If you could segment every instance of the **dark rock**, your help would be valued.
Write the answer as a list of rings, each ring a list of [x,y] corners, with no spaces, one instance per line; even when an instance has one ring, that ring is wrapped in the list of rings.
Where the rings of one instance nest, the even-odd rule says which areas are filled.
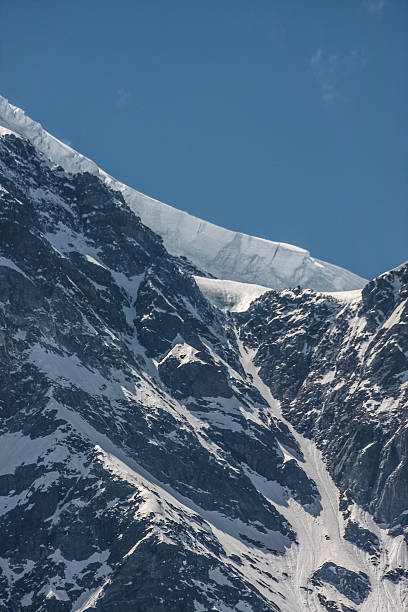
[[[164,383],[174,391],[177,396],[184,397],[192,396],[195,397],[232,397],[233,394],[228,381],[228,376],[226,368],[219,363],[217,364],[208,353],[198,350],[187,344],[176,344],[163,359],[158,365],[158,371]]]
[[[400,567],[392,570],[389,570],[385,573],[384,574],[383,579],[389,580],[395,584],[398,584],[401,580],[405,579],[408,580],[408,569]]]
[[[345,596],[357,605],[363,602],[368,596],[371,590],[369,578],[365,573],[361,572],[357,573],[335,564],[331,562],[326,562],[314,573],[311,579],[313,584],[318,584],[321,582],[325,582],[335,587],[341,594]]]
[[[363,528],[353,521],[349,521],[346,526],[345,531],[344,538],[352,543],[359,548],[376,557],[378,556],[380,552],[379,541],[377,536],[369,530]]]

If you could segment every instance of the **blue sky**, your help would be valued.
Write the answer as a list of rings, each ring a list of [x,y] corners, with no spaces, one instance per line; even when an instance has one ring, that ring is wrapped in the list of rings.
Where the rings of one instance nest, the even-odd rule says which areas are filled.
[[[176,0],[59,1],[3,0],[0,4],[0,93],[44,125],[48,130],[91,158],[120,180],[156,198],[228,228],[305,247],[316,256],[370,278],[408,259],[408,237],[408,3],[404,0]]]

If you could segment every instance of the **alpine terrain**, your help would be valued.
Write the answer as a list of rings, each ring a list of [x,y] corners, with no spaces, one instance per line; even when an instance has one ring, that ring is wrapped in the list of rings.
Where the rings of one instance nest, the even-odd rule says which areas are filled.
[[[0,98],[0,612],[306,612],[403,612],[408,606],[408,262],[368,282],[345,270],[314,258],[304,249],[228,231],[156,201],[116,181],[91,162],[56,139],[4,99]]]

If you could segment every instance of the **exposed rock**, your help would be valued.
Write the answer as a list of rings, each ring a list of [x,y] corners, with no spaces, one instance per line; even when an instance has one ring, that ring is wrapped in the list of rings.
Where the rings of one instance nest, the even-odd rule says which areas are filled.
[[[351,300],[300,290],[266,293],[245,313],[232,315],[210,305],[193,279],[200,271],[189,261],[168,254],[161,240],[130,211],[122,194],[90,173],[67,174],[18,136],[0,136],[0,528],[0,612],[69,612],[92,605],[95,610],[201,612],[212,609],[263,612],[291,612],[322,604],[328,609],[351,610],[346,604],[333,602],[333,574],[338,590],[362,601],[368,591],[366,576],[327,563],[305,587],[291,568],[297,567],[305,582],[316,567],[303,567],[304,551],[317,546],[353,550],[343,539],[343,518],[349,519],[356,503],[379,519],[389,521],[388,533],[380,526],[378,539],[362,524],[347,522],[345,537],[373,556],[392,535],[401,539],[407,530],[406,499],[406,387],[405,382],[407,277],[404,267],[380,278]],[[361,564],[362,553],[355,548],[354,562],[370,573],[373,591],[381,599],[379,575],[384,574],[390,588],[404,578],[405,568],[386,567],[385,555],[378,556],[378,565]],[[340,489],[340,510],[337,514],[337,493],[319,453],[299,432],[317,442]],[[258,371],[284,411],[259,378]]]
[[[376,535],[368,530],[363,528],[353,521],[349,521],[346,526],[344,538],[358,547],[367,552],[375,557],[379,556],[379,540]]]
[[[236,315],[243,343],[256,351],[255,358],[262,378],[282,404],[284,414],[304,435],[314,438],[325,455],[330,472],[343,493],[373,514],[378,522],[396,525],[395,521],[401,521],[408,497],[408,481],[406,477],[408,465],[408,387],[404,383],[408,370],[408,263],[368,283],[361,296],[355,294],[337,299],[332,296],[299,290],[267,293],[254,302],[247,312]]]
[[[387,571],[384,575],[383,578],[397,584],[402,580],[408,580],[408,569],[406,568],[399,567],[392,570]]]
[[[174,391],[176,395],[183,397],[193,396],[198,397],[218,396],[227,398],[233,395],[232,390],[228,383],[228,376],[226,368],[219,363],[215,363],[210,354],[203,351],[198,350],[187,344],[185,343],[175,345],[158,364],[158,371],[164,383]]]
[[[335,564],[331,562],[326,562],[312,575],[312,583],[318,583],[322,581],[332,585],[341,593],[357,605],[363,602],[368,596],[371,590],[369,578],[365,573],[361,572],[357,573]]]

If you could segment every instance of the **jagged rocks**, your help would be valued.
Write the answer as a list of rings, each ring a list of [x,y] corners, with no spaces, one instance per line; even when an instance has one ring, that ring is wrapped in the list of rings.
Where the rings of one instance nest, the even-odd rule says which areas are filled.
[[[214,362],[210,355],[198,350],[188,344],[184,343],[175,345],[158,364],[158,369],[160,376],[165,384],[169,387],[180,397],[207,397],[209,396],[230,398],[233,394],[228,379],[226,368],[221,365]]]
[[[356,610],[342,603],[338,604],[334,601],[329,599],[323,595],[319,593],[318,595],[318,599],[323,608],[324,608],[329,612],[356,612]]]
[[[235,415],[246,435],[252,435],[247,423],[249,414],[264,411],[257,427],[261,435],[268,430],[265,401],[244,374],[232,324],[205,300],[192,277],[192,264],[167,254],[158,238],[125,206],[122,197],[88,174],[69,176],[37,154],[32,146],[12,136],[0,139],[0,220],[3,229],[0,233],[0,409],[1,413],[0,474],[1,569],[0,611],[10,610],[10,602],[21,601],[26,612],[62,612],[80,607],[94,594],[100,610],[158,609],[195,611],[195,600],[206,609],[215,605],[248,606],[260,612],[279,610],[274,600],[280,597],[266,582],[262,592],[229,564],[229,540],[240,542],[239,564],[257,563],[252,549],[270,557],[282,556],[297,538],[289,523],[252,483],[238,457],[231,452],[208,411],[203,417],[187,406],[227,402],[231,423]],[[188,344],[199,367],[198,374],[168,355],[175,344]],[[276,457],[274,436],[269,436],[272,457]],[[219,533],[228,533],[222,546]],[[181,578],[184,560],[186,582]]]
[[[363,550],[364,550],[375,558],[380,554],[379,539],[375,534],[368,530],[363,528],[354,521],[349,521],[346,526],[345,531],[344,538]]]
[[[247,312],[235,315],[243,343],[255,351],[255,362],[259,367],[259,374],[275,396],[282,401],[283,414],[305,435],[314,438],[324,453],[331,473],[342,492],[348,491],[349,498],[373,513],[378,522],[396,524],[402,517],[408,499],[407,459],[408,388],[406,384],[408,345],[408,263],[370,282],[362,293],[339,298],[307,291],[269,292],[254,302]]]
[[[146,228],[128,208],[123,196],[89,173],[70,175],[43,158],[29,143],[11,135],[0,138],[0,490],[0,611],[9,612],[18,601],[22,612],[60,612],[82,609],[91,602],[95,610],[205,612],[212,609],[262,612],[307,610],[310,602],[347,610],[346,604],[334,603],[334,588],[321,577],[303,587],[314,569],[308,547],[330,546],[332,540],[370,574],[386,575],[388,589],[405,577],[397,568],[367,562],[376,539],[350,523],[346,533],[360,551],[343,540],[343,518],[351,518],[355,501],[382,517],[392,516],[391,534],[401,538],[408,524],[403,507],[406,447],[402,360],[397,356],[396,343],[405,351],[404,271],[371,286],[363,309],[359,296],[350,303],[308,291],[271,292],[252,306],[249,312],[234,316],[214,308],[201,293],[193,277],[199,272],[188,260],[168,255],[160,238]],[[299,430],[317,441],[342,492],[341,514],[337,514],[336,496],[319,453],[283,420],[277,404],[258,377],[257,369],[282,404],[283,413]],[[344,567],[340,587],[364,595],[360,574],[350,577]],[[380,528],[381,545],[388,541]]]
[[[311,580],[313,584],[319,585],[322,581],[332,585],[342,594],[357,605],[363,602],[368,596],[371,590],[369,578],[365,573],[361,572],[357,573],[335,564],[331,562],[326,562],[314,573]]]
[[[398,584],[400,581],[405,579],[408,583],[408,568],[399,567],[392,570],[387,571],[382,578],[388,580],[396,584]]]

